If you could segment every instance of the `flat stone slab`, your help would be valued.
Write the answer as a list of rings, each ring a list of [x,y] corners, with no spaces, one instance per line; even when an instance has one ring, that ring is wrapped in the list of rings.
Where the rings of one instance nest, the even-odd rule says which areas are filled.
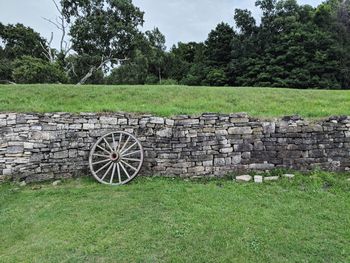
[[[254,182],[257,183],[263,183],[263,176],[254,176]]]
[[[252,176],[248,175],[244,175],[240,176],[237,176],[236,179],[237,182],[248,182],[252,181]]]
[[[6,176],[11,175],[12,175],[12,169],[5,169],[2,171],[2,175]]]
[[[292,179],[296,176],[293,174],[286,174],[282,175],[282,176],[289,179]]]
[[[57,185],[61,184],[61,180],[57,180],[53,182],[52,185],[55,186],[59,186]]]

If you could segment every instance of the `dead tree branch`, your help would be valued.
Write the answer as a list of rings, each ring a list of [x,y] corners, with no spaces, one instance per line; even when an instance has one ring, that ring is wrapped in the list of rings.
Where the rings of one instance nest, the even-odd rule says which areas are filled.
[[[43,17],[44,20],[50,23],[56,27],[61,32],[61,36],[59,49],[59,53],[63,54],[65,58],[71,50],[72,48],[68,41],[66,41],[67,34],[67,30],[69,26],[69,25],[65,18],[62,10],[56,0],[52,0],[53,4],[54,2],[55,7],[59,14],[59,16],[54,20]],[[52,42],[52,38],[49,42],[49,46],[50,46]],[[53,39],[53,33],[51,36],[52,36]]]
[[[108,64],[108,63],[113,62],[117,63],[117,64],[128,60],[128,58],[121,59],[109,57],[107,58],[103,58],[102,56],[101,61],[101,63],[96,67],[97,66],[92,66],[85,76],[81,79],[77,85],[81,85],[85,84],[88,79],[96,72],[100,70]]]
[[[53,39],[54,35],[52,31],[51,34],[51,36],[49,41],[47,43],[47,47],[44,46],[44,44],[40,42],[41,48],[42,46],[44,56],[51,62],[49,63],[53,63],[55,58],[54,52],[51,46],[52,44]]]

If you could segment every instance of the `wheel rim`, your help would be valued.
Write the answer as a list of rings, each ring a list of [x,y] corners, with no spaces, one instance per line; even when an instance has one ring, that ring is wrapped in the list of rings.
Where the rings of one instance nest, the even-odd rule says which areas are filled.
[[[121,185],[126,184],[132,180],[138,175],[143,163],[143,149],[141,144],[137,138],[130,133],[118,131],[104,135],[96,142],[91,150],[89,158],[89,164],[91,172],[97,181],[104,184],[113,185]]]

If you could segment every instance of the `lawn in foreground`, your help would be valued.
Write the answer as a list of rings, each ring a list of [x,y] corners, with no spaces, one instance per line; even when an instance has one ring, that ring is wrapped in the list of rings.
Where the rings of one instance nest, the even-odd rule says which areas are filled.
[[[278,117],[296,114],[311,118],[326,117],[333,115],[350,115],[350,91],[318,90],[302,90],[267,88],[247,88],[213,87],[162,86],[98,86],[50,85],[0,85],[0,111],[7,112],[11,111],[18,112],[112,112],[119,111],[143,113],[150,113],[162,116],[169,116],[181,114],[199,114],[206,112],[226,113],[247,112],[252,116],[261,117]]]
[[[335,178],[331,175],[322,173],[306,177],[299,176],[291,182],[286,179],[277,183],[260,185],[252,184],[237,184],[230,180],[220,180],[205,182],[194,182],[175,179],[149,178],[140,178],[127,186],[116,188],[100,185],[89,179],[81,179],[68,181],[56,187],[49,184],[29,186],[23,188],[13,185],[0,185],[0,262],[7,262],[350,262],[350,183],[344,179],[350,175]]]

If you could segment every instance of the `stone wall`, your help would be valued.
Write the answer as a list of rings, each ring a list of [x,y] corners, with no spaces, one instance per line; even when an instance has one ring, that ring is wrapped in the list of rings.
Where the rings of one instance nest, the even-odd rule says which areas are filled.
[[[334,117],[316,123],[305,121],[298,117],[287,117],[279,120],[265,121],[252,118],[243,113],[230,115],[206,114],[199,116],[178,116],[170,118],[163,118],[146,115],[141,116],[123,113],[107,114],[95,114],[87,113],[77,114],[65,113],[31,114],[2,113],[0,117],[0,180],[17,180],[36,181],[83,175],[88,174],[88,157],[90,149],[98,137],[111,131],[122,130],[135,134],[142,143],[145,151],[145,161],[141,174],[147,174],[189,176],[211,175],[220,176],[232,172],[245,172],[249,170],[268,170],[276,168],[288,168],[300,170],[308,170],[318,167],[329,170],[350,170],[350,117]]]

